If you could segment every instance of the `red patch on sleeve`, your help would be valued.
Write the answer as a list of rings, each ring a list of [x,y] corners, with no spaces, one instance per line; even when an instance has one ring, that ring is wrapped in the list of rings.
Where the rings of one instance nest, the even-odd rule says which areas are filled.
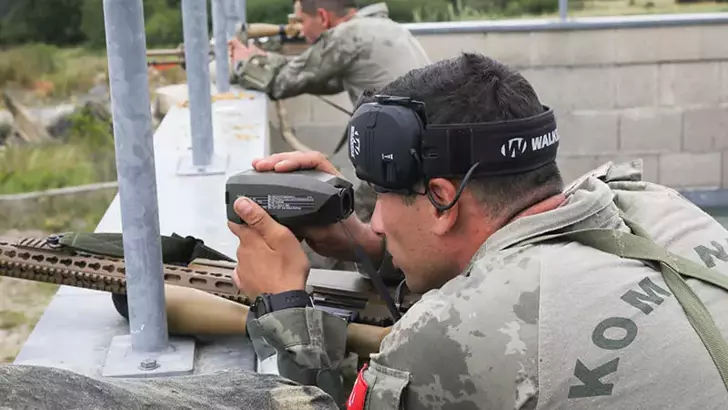
[[[366,362],[358,374],[357,378],[347,402],[347,410],[364,410],[366,401],[366,396],[368,388],[369,387],[363,376],[364,371],[368,368]]]

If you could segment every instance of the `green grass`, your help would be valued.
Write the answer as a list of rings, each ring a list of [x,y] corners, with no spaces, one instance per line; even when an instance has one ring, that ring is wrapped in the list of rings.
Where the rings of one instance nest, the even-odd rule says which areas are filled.
[[[22,312],[12,311],[0,311],[0,329],[5,330],[13,328],[28,322],[28,318]]]
[[[41,316],[46,307],[57,290],[59,285],[47,283],[28,281],[15,278],[0,277],[0,327],[0,363],[11,363]]]
[[[6,87],[31,91],[25,94],[26,99],[22,102],[31,103],[41,102],[46,103],[68,99],[73,96],[88,92],[93,86],[103,80],[107,74],[107,64],[105,52],[94,52],[81,48],[69,48],[65,49],[43,44],[29,44],[0,51],[0,88]]]
[[[110,116],[103,112],[99,112],[90,107],[84,107],[71,116],[70,126],[62,140],[39,144],[27,145],[10,145],[0,152],[0,194],[9,194],[43,190],[116,180],[114,146]]]
[[[0,237],[4,231],[17,229],[21,231],[38,230],[45,232],[81,231],[93,231],[105,213],[117,192],[116,188],[105,188],[97,191],[60,196],[51,196],[13,201],[6,201],[0,202],[0,212],[3,216],[0,220]]]
[[[0,153],[0,194],[9,194],[26,192],[99,182],[94,165],[89,159],[85,148],[75,144],[49,144],[34,146],[10,146]]]
[[[46,104],[71,100],[86,93],[93,87],[105,83],[108,76],[107,57],[105,50],[93,50],[83,47],[63,48],[42,44],[29,44],[0,50],[0,90],[6,87],[23,91],[21,102],[29,105]],[[160,72],[151,72],[149,78],[151,95],[157,86],[182,82],[185,80],[185,72],[180,66]],[[0,108],[4,104],[0,99]]]

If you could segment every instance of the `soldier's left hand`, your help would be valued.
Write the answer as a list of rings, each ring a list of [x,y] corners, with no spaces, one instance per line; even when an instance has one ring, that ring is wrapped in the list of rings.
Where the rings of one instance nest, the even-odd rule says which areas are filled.
[[[247,46],[235,38],[230,40],[228,44],[230,56],[233,63],[240,61],[247,61],[253,55],[259,54],[263,55],[267,53],[254,45]]]
[[[272,219],[269,214],[256,203],[250,199],[241,197],[236,200],[234,206],[235,211],[247,225],[240,225],[228,221],[228,226],[232,233],[238,237],[239,243],[236,254],[237,258],[237,263],[233,279],[237,287],[248,297],[254,298],[261,293],[278,293],[291,290],[304,290],[310,268],[309,261],[299,241],[290,230]]]

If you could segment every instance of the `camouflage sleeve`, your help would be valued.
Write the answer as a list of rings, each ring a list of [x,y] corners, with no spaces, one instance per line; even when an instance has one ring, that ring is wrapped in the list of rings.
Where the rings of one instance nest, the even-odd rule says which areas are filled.
[[[348,356],[346,352],[347,322],[339,317],[315,308],[291,308],[267,314],[256,320],[249,316],[247,328],[260,364],[260,373],[276,373],[303,385],[319,387],[333,398],[339,406],[343,408],[346,394],[344,377],[355,372],[356,355]]]
[[[481,408],[502,409],[507,407],[490,406],[483,403],[482,408],[471,401],[470,395],[474,387],[471,381],[466,362],[470,359],[468,350],[459,343],[458,323],[459,319],[458,312],[447,306],[437,297],[425,297],[394,325],[391,332],[384,339],[380,347],[380,353],[372,354],[368,366],[362,369],[353,390],[362,393],[361,408],[368,410],[375,409],[430,409],[434,408],[473,409]],[[487,357],[478,356],[477,360],[488,361]]]
[[[250,60],[237,63],[235,69],[235,82],[244,87],[264,91],[274,100],[283,99],[303,94],[334,94],[344,91],[341,74],[358,55],[361,51],[359,45],[343,36],[326,32],[314,44],[301,54],[293,58],[289,59],[274,53],[269,53],[264,56],[253,56]]]

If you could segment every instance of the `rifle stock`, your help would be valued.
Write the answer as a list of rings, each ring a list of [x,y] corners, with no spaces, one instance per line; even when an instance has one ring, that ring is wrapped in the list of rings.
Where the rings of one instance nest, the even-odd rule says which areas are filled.
[[[169,332],[182,335],[223,335],[246,334],[246,320],[249,310],[248,306],[227,300],[196,289],[170,285],[165,285],[166,308]],[[357,323],[350,323],[347,332],[347,350],[354,352],[362,358],[368,358],[370,354],[378,352],[382,340],[390,331],[391,327],[381,327]]]

